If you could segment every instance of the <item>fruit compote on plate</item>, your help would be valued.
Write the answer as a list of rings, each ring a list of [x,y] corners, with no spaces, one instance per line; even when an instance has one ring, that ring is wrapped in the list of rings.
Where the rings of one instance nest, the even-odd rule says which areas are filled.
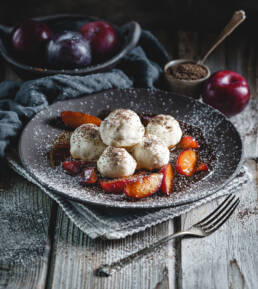
[[[62,165],[63,170],[72,177],[80,175],[80,182],[82,186],[93,186],[102,187],[103,193],[124,194],[129,199],[134,200],[141,199],[157,193],[166,196],[179,192],[197,182],[212,172],[216,158],[211,146],[207,144],[201,130],[194,126],[176,120],[170,115],[147,115],[139,114],[127,109],[118,109],[111,112],[102,120],[95,116],[79,112],[65,111],[61,113],[61,118],[67,130],[57,137],[50,152],[50,162],[53,169],[58,165]]]

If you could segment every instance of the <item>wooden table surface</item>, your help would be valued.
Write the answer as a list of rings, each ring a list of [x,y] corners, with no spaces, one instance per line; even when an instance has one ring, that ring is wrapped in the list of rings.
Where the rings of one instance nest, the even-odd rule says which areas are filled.
[[[229,222],[208,238],[175,240],[147,257],[134,262],[108,278],[98,278],[93,275],[93,269],[101,263],[107,263],[125,256],[177,230],[184,229],[211,211],[222,200],[216,200],[173,220],[164,223],[125,239],[113,241],[92,240],[79,230],[66,216],[58,205],[36,187],[14,173],[0,184],[0,288],[21,289],[30,288],[95,289],[164,288],[203,289],[216,288],[220,289],[257,288],[258,279],[257,213],[256,205],[258,172],[257,162],[258,150],[257,115],[258,71],[257,44],[246,35],[238,36],[233,35],[208,59],[207,63],[213,71],[226,68],[234,70],[244,75],[250,83],[253,99],[243,113],[231,119],[242,135],[245,147],[245,167],[249,176],[249,181],[238,193],[241,203]],[[165,43],[173,58],[189,58],[196,57],[207,48],[212,35],[181,31],[169,35],[161,31],[156,31],[156,35]],[[1,79],[16,80],[17,76],[0,60]]]

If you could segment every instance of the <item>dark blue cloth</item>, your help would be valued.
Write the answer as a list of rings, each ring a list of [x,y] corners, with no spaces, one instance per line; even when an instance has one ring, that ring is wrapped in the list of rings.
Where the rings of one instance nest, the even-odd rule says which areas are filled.
[[[75,98],[107,89],[114,88],[147,87],[152,88],[158,87],[163,66],[168,60],[168,55],[165,49],[153,35],[147,31],[143,31],[138,46],[125,56],[116,69],[107,72],[83,76],[55,75],[25,82],[15,81],[5,81],[0,84],[0,159],[2,159],[0,169],[5,170],[3,160],[6,149],[12,139],[18,135],[24,123],[35,115],[36,113],[45,108],[51,103],[60,100]]]

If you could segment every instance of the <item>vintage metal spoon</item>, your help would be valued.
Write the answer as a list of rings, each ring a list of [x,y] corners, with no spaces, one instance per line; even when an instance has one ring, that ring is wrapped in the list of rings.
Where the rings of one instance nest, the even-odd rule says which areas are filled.
[[[221,42],[235,30],[246,18],[245,12],[243,10],[239,10],[234,13],[231,19],[220,34],[217,39],[212,45],[208,51],[203,54],[198,61],[191,59],[177,59],[169,61],[164,67],[164,73],[167,83],[167,89],[173,92],[186,95],[191,96],[198,99],[200,97],[202,86],[211,73],[208,66],[204,64],[207,58]],[[172,76],[170,72],[171,68],[178,65],[184,63],[192,63],[200,65],[206,69],[207,73],[205,77],[198,79],[194,80],[178,79]]]
[[[201,57],[199,61],[197,61],[197,64],[201,64],[201,65],[205,62],[208,57],[220,43],[236,29],[246,18],[246,16],[245,11],[241,10],[237,11],[236,10],[231,19],[220,34],[217,39],[212,45],[206,53]]]

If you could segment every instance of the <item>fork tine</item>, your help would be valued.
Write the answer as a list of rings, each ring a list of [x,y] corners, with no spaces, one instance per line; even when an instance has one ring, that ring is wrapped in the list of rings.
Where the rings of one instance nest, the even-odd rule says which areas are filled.
[[[235,197],[235,195],[230,194],[218,207],[207,216],[203,219],[194,225],[200,225],[200,226],[208,224],[210,222],[210,218],[212,220],[217,217],[224,209],[224,207],[226,207],[232,202]],[[214,215],[214,218],[213,217]]]
[[[233,213],[238,205],[239,205],[240,201],[240,200],[238,197],[237,199],[227,211],[213,224],[209,226],[204,228],[202,226],[202,229],[206,232],[204,233],[210,234],[212,233],[221,227],[229,218]]]
[[[231,204],[234,200],[235,199],[235,195],[234,195],[232,196],[226,200],[216,209],[214,210],[216,210],[214,214],[208,218],[209,219],[204,222],[203,221],[198,225],[201,226],[206,226],[210,224],[220,216]]]

